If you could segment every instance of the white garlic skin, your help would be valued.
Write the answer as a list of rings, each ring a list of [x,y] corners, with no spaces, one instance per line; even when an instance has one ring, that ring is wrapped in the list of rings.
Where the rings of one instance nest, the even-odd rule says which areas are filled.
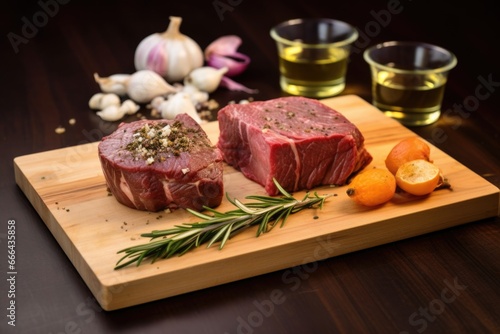
[[[122,96],[126,94],[126,89],[128,81],[130,78],[130,74],[115,74],[108,77],[101,77],[96,73],[94,73],[94,77],[95,81],[99,84],[100,88],[103,93],[113,93]]]
[[[173,119],[179,114],[185,113],[192,117],[197,123],[201,124],[202,121],[196,110],[195,106],[193,104],[189,95],[183,92],[179,92],[175,94],[168,97],[169,98],[161,103],[158,108],[161,113],[162,118],[167,119]]]
[[[177,92],[177,88],[174,87],[166,82],[160,75],[153,71],[149,70],[141,70],[132,74],[128,82],[126,91],[128,96],[137,103],[147,103],[156,97],[165,95]]]
[[[139,44],[135,51],[134,60],[136,70],[142,70],[146,69],[154,71],[163,77],[169,82],[176,82],[181,80],[194,69],[202,66],[204,61],[202,48],[192,39],[178,31],[183,18],[172,16],[168,27],[166,31],[162,33],[155,33],[144,38]]]
[[[214,92],[218,87],[224,75],[229,69],[225,67],[218,69],[208,66],[204,66],[199,68],[194,69],[184,80],[185,85],[192,85],[196,87],[200,90],[205,92],[210,93]]]

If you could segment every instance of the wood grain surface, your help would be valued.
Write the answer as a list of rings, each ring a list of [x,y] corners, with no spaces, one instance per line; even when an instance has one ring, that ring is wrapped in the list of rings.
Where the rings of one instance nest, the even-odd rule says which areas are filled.
[[[164,229],[176,224],[197,220],[181,209],[173,213],[159,212],[155,213],[138,211],[123,206],[108,194],[97,156],[97,142],[16,157],[14,163],[16,181],[86,283],[103,309],[114,310],[193,291],[339,255],[489,217],[499,215],[499,189],[431,144],[431,157],[452,185],[452,190],[439,190],[424,198],[396,195],[392,201],[380,207],[370,209],[358,206],[347,197],[344,187],[323,187],[314,189],[320,193],[338,195],[328,199],[322,210],[306,210],[290,217],[285,226],[256,238],[253,228],[230,240],[224,249],[201,247],[180,257],[114,270],[121,249],[148,241],[139,234],[156,229]],[[365,137],[365,145],[374,158],[370,166],[384,167],[383,162],[390,149],[400,140],[416,134],[386,116],[354,94],[322,101],[340,112],[357,125]],[[224,167],[224,187],[229,196],[241,199],[250,194],[264,194],[263,188],[229,166]],[[203,126],[213,143],[218,139],[218,123],[212,122]],[[218,209],[222,212],[232,207],[225,199]],[[305,194],[301,192],[295,194],[299,199]]]

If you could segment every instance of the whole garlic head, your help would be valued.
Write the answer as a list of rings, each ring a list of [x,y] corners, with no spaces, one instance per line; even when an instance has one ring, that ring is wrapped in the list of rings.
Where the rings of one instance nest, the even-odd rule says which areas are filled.
[[[189,73],[194,69],[203,65],[204,59],[203,52],[198,44],[192,39],[178,31],[183,18],[172,16],[167,30],[163,33],[156,33],[148,36],[140,42],[135,52],[134,59],[136,70],[142,70],[146,69],[154,71],[163,77],[169,82],[175,82],[180,81]]]

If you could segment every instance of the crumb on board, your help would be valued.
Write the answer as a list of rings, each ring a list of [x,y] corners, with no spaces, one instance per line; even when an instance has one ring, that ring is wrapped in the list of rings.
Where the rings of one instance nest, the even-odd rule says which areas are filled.
[[[55,129],[55,133],[58,134],[62,134],[67,130],[64,127],[60,126],[59,126]]]

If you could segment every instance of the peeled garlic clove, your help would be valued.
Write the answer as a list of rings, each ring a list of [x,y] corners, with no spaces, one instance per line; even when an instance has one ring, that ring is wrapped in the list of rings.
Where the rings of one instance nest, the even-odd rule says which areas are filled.
[[[102,119],[106,121],[117,121],[123,118],[125,114],[123,110],[122,110],[117,106],[115,105],[111,105],[96,113]]]
[[[108,94],[101,93],[97,93],[93,95],[89,101],[89,107],[92,109],[96,109],[100,110],[104,109],[109,106],[114,105],[119,106],[120,104],[120,100],[119,96],[113,93],[106,93]]]
[[[126,92],[130,98],[139,103],[149,103],[153,98],[171,93],[177,92],[176,88],[166,82],[160,75],[153,71],[149,70],[141,70],[132,74],[129,79]]]
[[[113,93],[108,93],[103,96],[100,102],[100,108],[98,109],[104,109],[109,106],[116,105],[114,106],[119,106],[121,102],[120,103],[120,99],[118,95]]]
[[[181,108],[175,108],[171,103],[171,101],[165,100],[158,106],[157,110],[159,111],[162,118],[170,120],[174,119],[177,114],[181,112]]]
[[[197,104],[202,103],[208,101],[209,97],[209,95],[207,92],[199,91],[198,92],[194,92],[189,95],[193,104],[196,106]]]
[[[208,66],[204,66],[193,70],[184,80],[185,85],[192,85],[196,87],[200,90],[209,93],[211,93],[216,90],[220,83],[224,75],[229,69],[225,67],[218,69]]]
[[[136,104],[133,100],[127,99],[129,100],[126,100],[120,105],[119,110],[121,112],[125,115],[125,114],[130,115],[135,114],[140,108],[140,106]]]
[[[122,96],[126,94],[127,85],[129,78],[130,80],[130,75],[126,74],[115,74],[108,77],[101,77],[96,73],[94,73],[94,77],[95,81],[99,84],[101,91],[105,93],[113,93]]]
[[[149,104],[148,103],[147,108],[152,109],[158,109],[161,103],[165,101],[165,98],[163,96],[159,96],[154,98],[153,98]]]
[[[103,109],[99,106],[101,105],[101,101],[103,97],[106,94],[102,93],[95,93],[90,99],[88,104],[90,109]]]
[[[182,91],[190,96],[192,102],[195,106],[199,103],[202,103],[208,101],[209,95],[207,92],[201,91],[196,87],[192,85],[188,84],[190,85],[185,85],[182,89]]]
[[[162,118],[167,119],[172,119],[179,114],[185,113],[192,117],[194,120],[200,124],[202,121],[197,112],[195,107],[191,101],[189,95],[185,93],[180,92],[173,95],[167,100],[161,103],[158,109],[161,113]]]

